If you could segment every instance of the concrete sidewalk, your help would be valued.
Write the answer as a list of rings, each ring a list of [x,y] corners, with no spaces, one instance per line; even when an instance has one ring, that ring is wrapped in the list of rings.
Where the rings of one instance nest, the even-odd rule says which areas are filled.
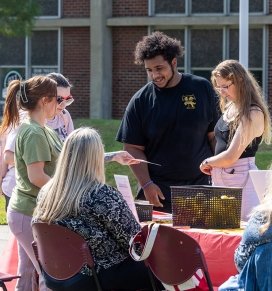
[[[0,256],[1,256],[6,246],[11,233],[9,229],[8,225],[0,225]]]

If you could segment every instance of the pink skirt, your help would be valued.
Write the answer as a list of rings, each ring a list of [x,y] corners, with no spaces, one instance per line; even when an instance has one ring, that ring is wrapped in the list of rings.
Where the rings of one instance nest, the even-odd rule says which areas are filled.
[[[240,159],[236,162],[230,167],[224,168],[218,168],[214,167],[212,170],[212,183],[214,186],[237,187],[243,187],[242,196],[241,220],[246,222],[249,218],[249,215],[253,207],[257,206],[260,202],[250,177],[249,176],[249,170],[253,170],[257,169],[255,162],[255,157],[248,158],[244,158]]]

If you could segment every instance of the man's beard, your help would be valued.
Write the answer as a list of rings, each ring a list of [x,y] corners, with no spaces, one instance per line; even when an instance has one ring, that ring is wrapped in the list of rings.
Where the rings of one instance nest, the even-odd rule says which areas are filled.
[[[154,85],[160,89],[167,88],[170,82],[173,80],[175,73],[172,65],[170,65],[171,67],[172,75],[165,85],[166,86],[161,87],[157,86],[154,82],[153,80],[153,83]]]

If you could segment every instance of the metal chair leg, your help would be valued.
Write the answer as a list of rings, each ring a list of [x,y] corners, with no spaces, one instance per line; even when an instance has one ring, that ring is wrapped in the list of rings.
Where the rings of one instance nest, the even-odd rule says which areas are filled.
[[[0,281],[0,286],[3,290],[4,291],[8,291],[3,281]]]
[[[153,291],[158,291],[156,285],[153,274],[148,266],[148,273],[152,287]]]

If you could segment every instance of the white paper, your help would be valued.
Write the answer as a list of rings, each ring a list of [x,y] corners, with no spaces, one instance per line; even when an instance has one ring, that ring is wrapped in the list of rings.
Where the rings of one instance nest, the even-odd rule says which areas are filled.
[[[260,201],[262,201],[269,188],[271,179],[272,177],[272,170],[249,170],[249,174],[250,176],[256,192]]]
[[[135,217],[138,222],[139,222],[139,220],[137,212],[135,205],[135,203],[131,188],[128,176],[124,175],[118,175],[114,174],[115,181],[117,186],[117,188],[121,194],[122,194],[128,205]]]

